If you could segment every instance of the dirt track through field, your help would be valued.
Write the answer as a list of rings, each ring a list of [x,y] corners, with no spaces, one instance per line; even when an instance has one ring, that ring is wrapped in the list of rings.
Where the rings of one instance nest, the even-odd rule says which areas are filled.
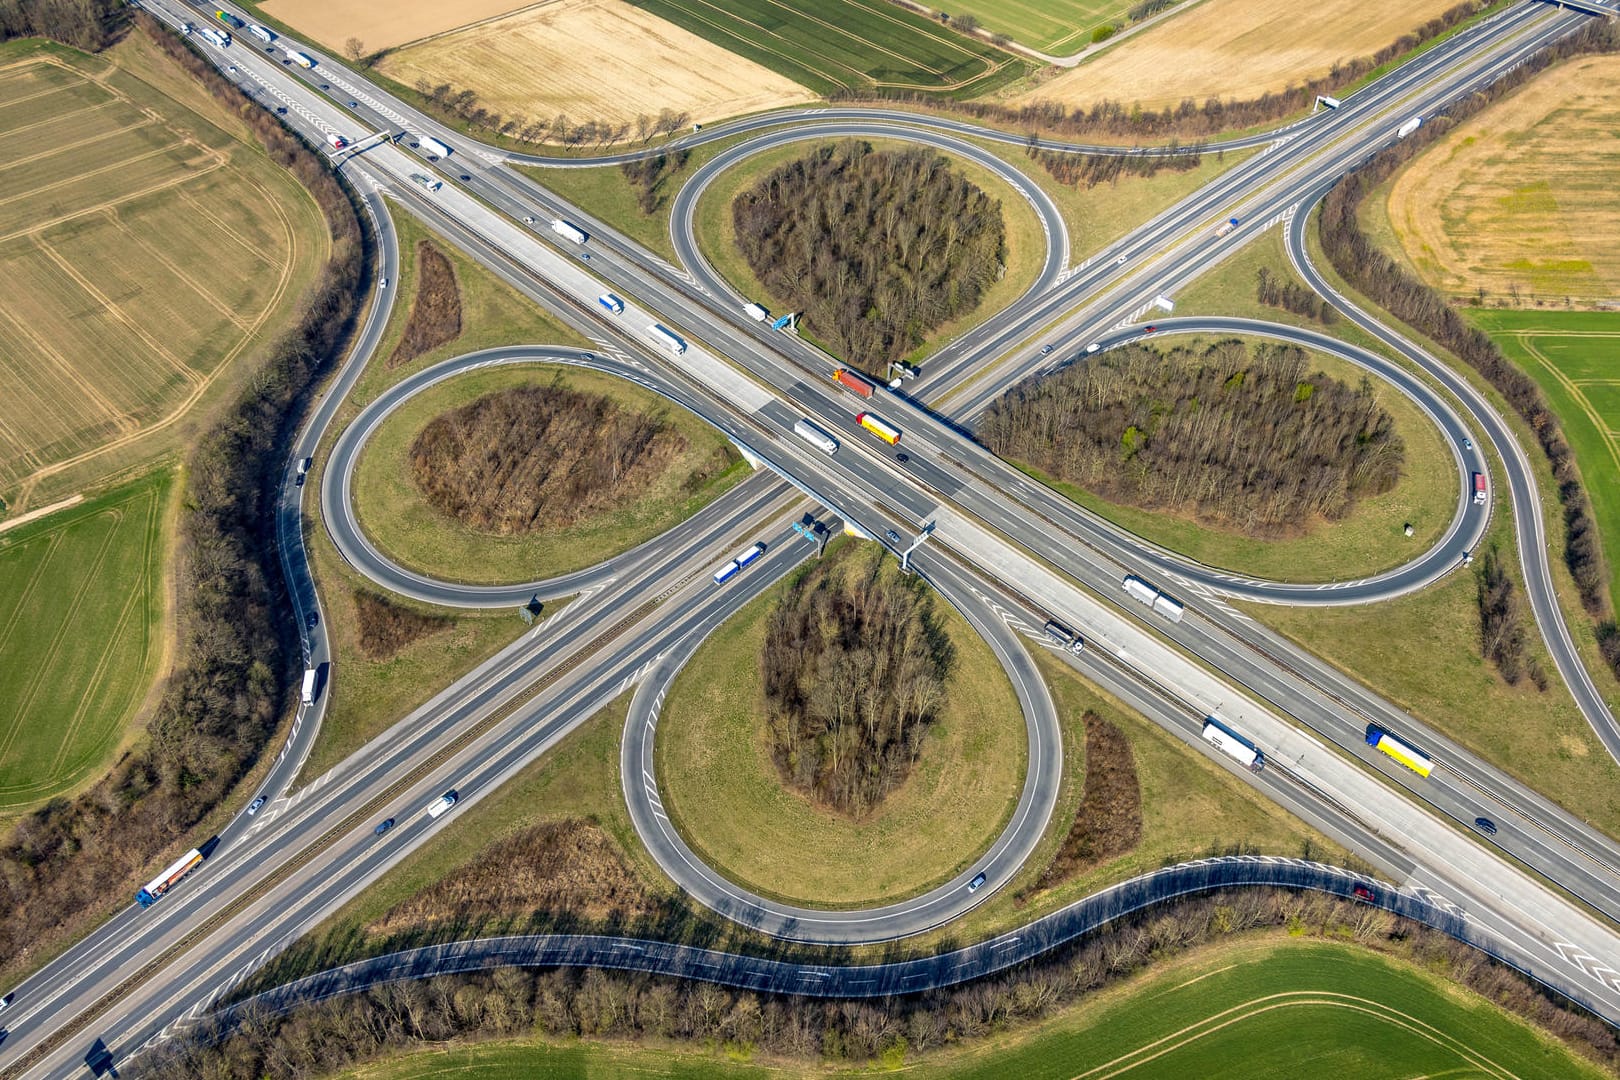
[[[1207,0],[1166,20],[1129,41],[1019,96],[1018,101],[1045,100],[1083,106],[1105,99],[1155,108],[1177,105],[1187,97],[1201,104],[1210,97],[1244,100],[1328,73],[1335,62],[1369,55],[1451,7],[1456,0],[1318,0],[1305,12],[1298,0]]]

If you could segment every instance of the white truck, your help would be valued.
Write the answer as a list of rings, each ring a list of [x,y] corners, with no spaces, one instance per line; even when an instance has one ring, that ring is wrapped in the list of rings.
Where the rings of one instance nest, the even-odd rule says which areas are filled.
[[[302,67],[308,69],[313,69],[315,62],[312,58],[302,52],[289,50],[287,54],[292,61]]]
[[[838,441],[817,425],[806,419],[802,419],[796,422],[793,430],[797,436],[828,455],[835,454],[839,446]]]
[[[769,320],[770,314],[768,310],[762,306],[756,303],[748,303],[744,308],[745,313],[756,321],[765,322]]]
[[[1240,219],[1236,217],[1231,217],[1218,227],[1216,233],[1217,237],[1225,237],[1235,230],[1240,223]]]
[[[1264,770],[1264,755],[1245,739],[1238,735],[1217,717],[1210,716],[1206,718],[1202,732],[1203,738],[1229,757],[1255,772]]]
[[[682,355],[686,350],[686,344],[683,339],[658,322],[649,326],[646,331],[650,338],[667,349],[675,355]]]
[[[1184,606],[1178,601],[1136,576],[1131,575],[1124,578],[1122,584],[1124,589],[1130,596],[1151,609],[1170,622],[1179,623],[1184,615]]]
[[[611,292],[598,296],[598,304],[611,314],[617,315],[622,313],[625,305],[623,300]]]
[[[552,231],[558,235],[576,244],[584,244],[588,239],[588,234],[571,223],[563,219],[554,219],[551,224]]]
[[[227,32],[222,31],[209,26],[200,27],[200,33],[209,41],[220,48],[227,48],[231,43],[231,35]]]
[[[301,698],[303,704],[308,705],[314,704],[317,680],[317,669],[312,667],[306,668],[303,678]]]
[[[455,805],[458,799],[458,793],[454,790],[449,790],[438,798],[427,810],[427,814],[430,819],[435,819],[447,812]]]
[[[277,37],[275,33],[262,25],[256,23],[248,25],[249,32],[263,41],[267,44],[273,44]]]
[[[423,174],[413,173],[411,177],[413,181],[426,190],[430,192],[438,192],[442,187],[442,182]]]
[[[1396,139],[1404,139],[1419,129],[1423,122],[1423,116],[1414,116],[1401,124],[1396,130]]]
[[[444,158],[451,156],[452,150],[448,145],[434,138],[427,136],[422,136],[419,140],[420,148],[432,155]]]

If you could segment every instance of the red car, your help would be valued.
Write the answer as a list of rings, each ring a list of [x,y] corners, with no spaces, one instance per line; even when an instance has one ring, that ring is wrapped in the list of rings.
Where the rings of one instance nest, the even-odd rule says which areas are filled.
[[[1375,898],[1373,890],[1367,886],[1362,884],[1356,884],[1353,890],[1355,897],[1363,901],[1372,902]]]
[[[1153,333],[1157,330],[1156,325],[1151,324],[1146,326],[1145,333],[1149,334]]]

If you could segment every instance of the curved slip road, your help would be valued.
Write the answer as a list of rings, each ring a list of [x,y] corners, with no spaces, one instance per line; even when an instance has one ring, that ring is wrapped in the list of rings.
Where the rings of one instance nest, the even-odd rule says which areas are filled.
[[[915,897],[865,910],[819,910],[765,898],[730,881],[694,853],[665,814],[657,790],[654,744],[660,709],[669,688],[688,659],[720,624],[701,628],[664,657],[639,687],[627,715],[620,755],[622,788],[636,832],[660,868],[689,895],[729,919],[779,939],[826,944],[851,944],[884,941],[919,933],[954,919],[991,896],[1019,870],[1041,838],[1057,802],[1062,773],[1062,736],[1056,709],[1045,682],[1016,633],[952,565],[938,564],[922,574],[989,644],[1012,683],[1025,720],[1027,755],[1025,779],[1016,807],[1003,831],[988,848],[952,879]],[[969,892],[968,882],[981,872],[987,878],[981,888]]]

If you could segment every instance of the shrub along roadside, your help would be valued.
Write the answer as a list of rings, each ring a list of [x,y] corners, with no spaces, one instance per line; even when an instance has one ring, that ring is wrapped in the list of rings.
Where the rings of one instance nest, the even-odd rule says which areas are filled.
[[[1612,1069],[1620,1057],[1613,1028],[1554,998],[1526,978],[1453,939],[1374,908],[1329,896],[1272,889],[1247,889],[1184,900],[1151,909],[1007,972],[937,991],[875,1000],[826,1000],[759,994],[712,985],[625,972],[513,969],[393,984],[295,1009],[283,1016],[253,1017],[226,1038],[202,1028],[154,1049],[136,1060],[130,1077],[207,1076],[228,1080],[286,1080],[327,1073],[389,1054],[459,1038],[488,1038],[533,1031],[549,1036],[688,1042],[742,1055],[759,1053],[791,1059],[899,1065],[913,1054],[1026,1026],[1066,1005],[1097,1000],[1099,993],[1196,945],[1266,930],[1354,943],[1413,962],[1549,1029],[1583,1055]]]
[[[1322,247],[1341,275],[1378,305],[1449,350],[1485,377],[1531,427],[1550,463],[1564,513],[1565,559],[1588,613],[1602,620],[1598,633],[1600,644],[1616,638],[1596,524],[1573,454],[1556,415],[1532,378],[1512,363],[1486,333],[1468,323],[1443,294],[1417,279],[1361,230],[1358,211],[1364,199],[1388,177],[1459,124],[1515,90],[1554,62],[1578,55],[1620,52],[1620,27],[1612,21],[1592,21],[1576,33],[1545,48],[1483,90],[1459,102],[1342,179],[1323,200],[1320,224]],[[1605,646],[1603,655],[1620,679],[1620,649]]]
[[[0,852],[0,904],[9,914],[0,928],[0,951],[8,968],[28,965],[82,929],[83,920],[124,903],[154,862],[191,828],[206,818],[251,766],[282,716],[296,654],[274,548],[274,491],[289,423],[301,396],[351,332],[366,268],[366,245],[351,198],[320,158],[180,40],[141,11],[133,13],[134,25],[246,124],[274,161],[289,170],[312,195],[326,218],[333,241],[331,258],[300,305],[298,323],[270,346],[265,363],[250,387],[198,442],[188,463],[176,576],[179,641],[175,665],[143,745],[126,753],[103,780],[75,799],[58,799],[22,821]]]

